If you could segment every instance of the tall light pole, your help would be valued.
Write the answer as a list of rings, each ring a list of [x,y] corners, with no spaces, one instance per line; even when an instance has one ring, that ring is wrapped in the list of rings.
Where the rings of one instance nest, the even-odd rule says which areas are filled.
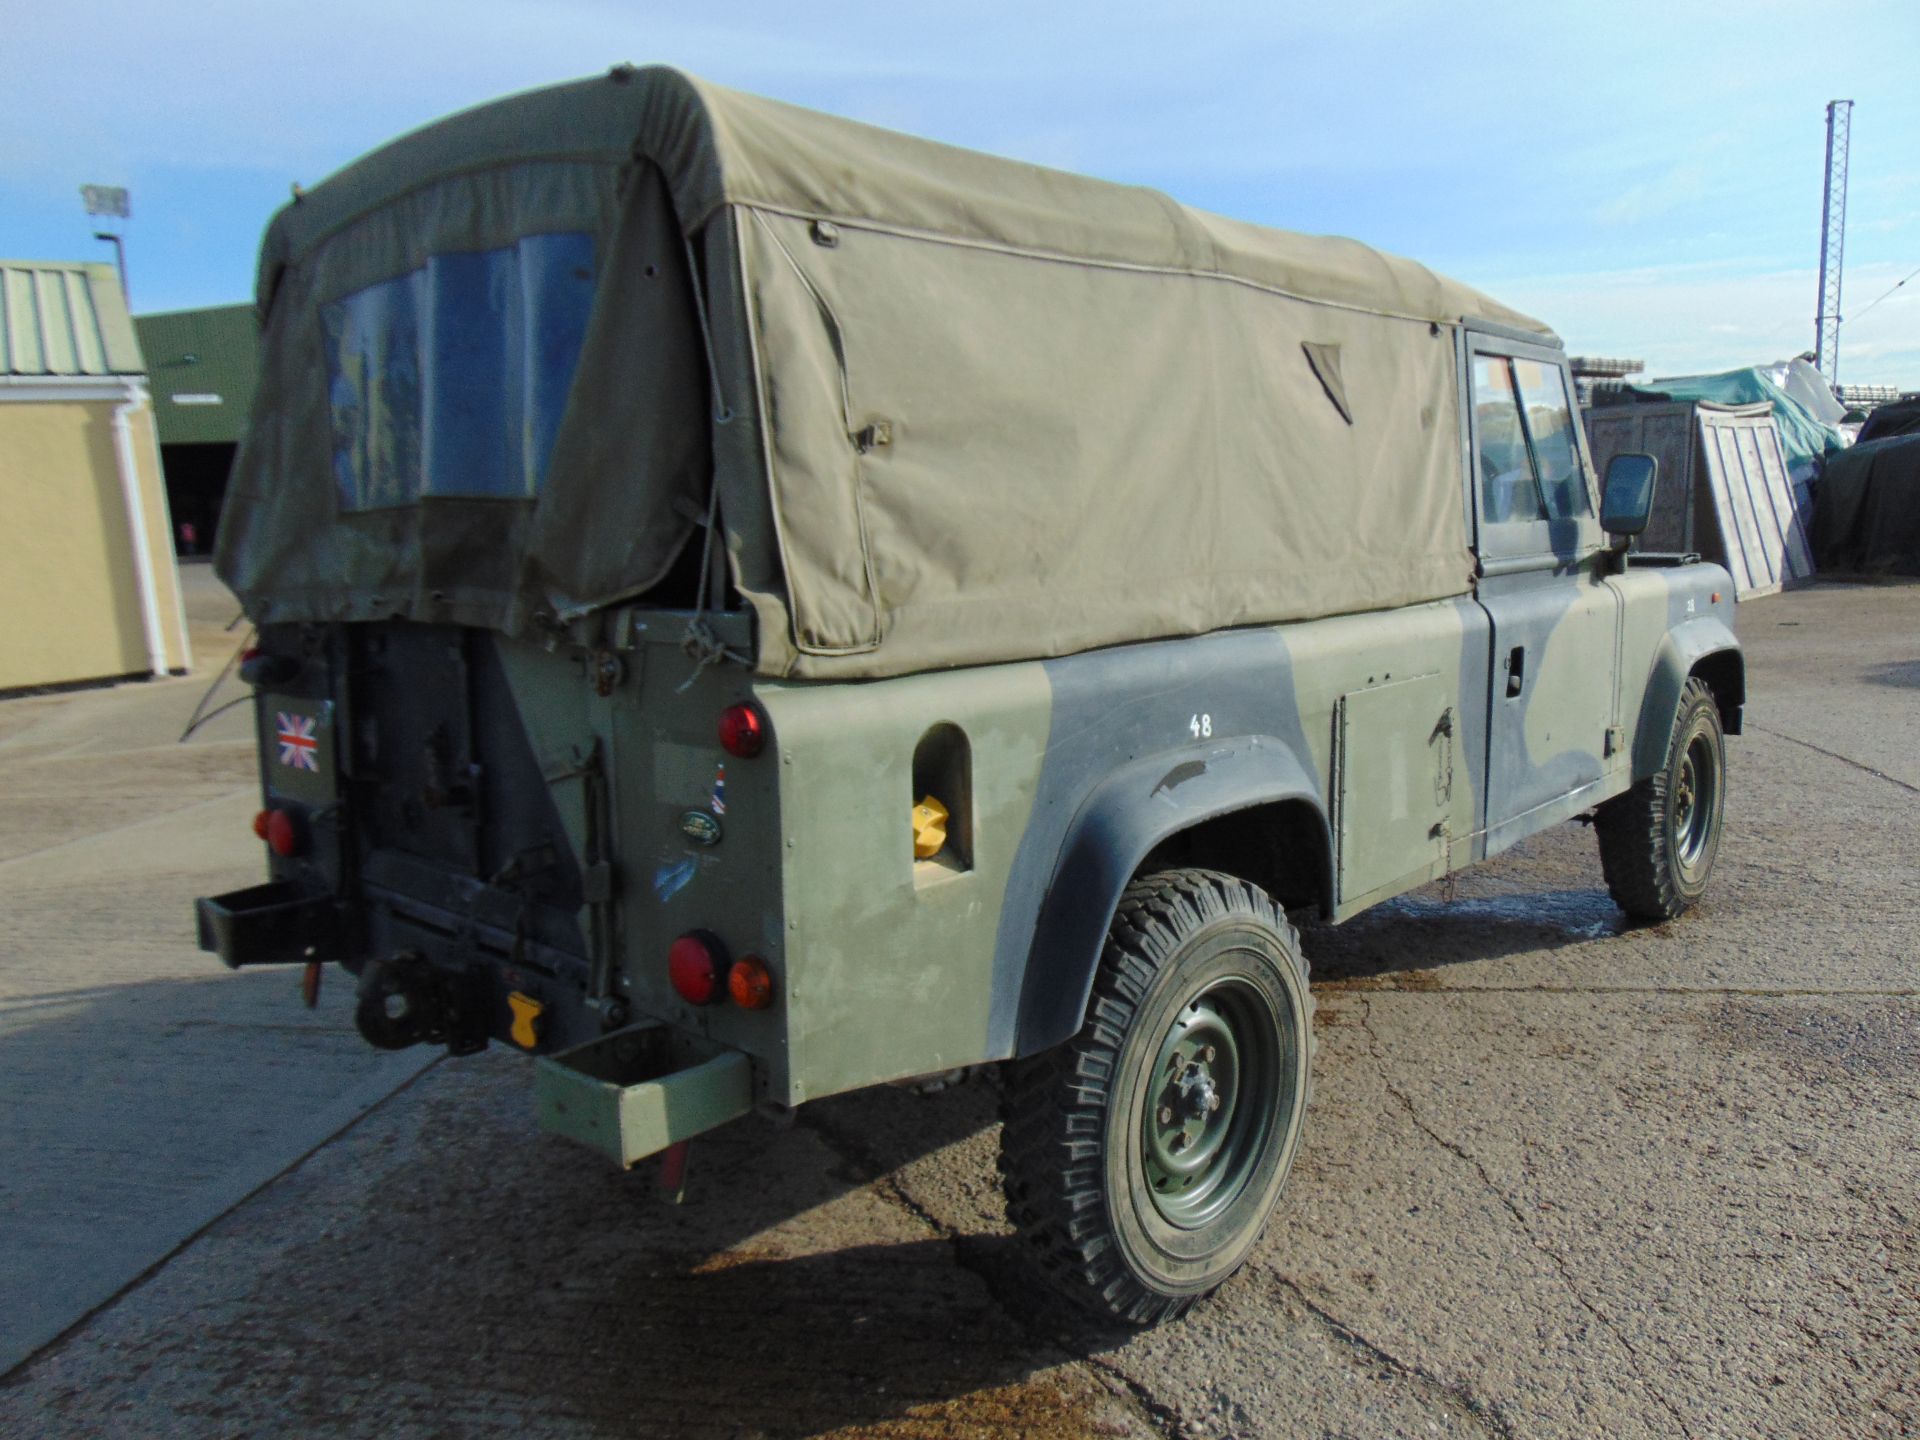
[[[111,232],[95,231],[94,236],[95,240],[112,243],[116,251],[116,262],[123,293],[127,300],[128,307],[131,308],[130,295],[127,279],[124,255],[124,244],[121,236]]]

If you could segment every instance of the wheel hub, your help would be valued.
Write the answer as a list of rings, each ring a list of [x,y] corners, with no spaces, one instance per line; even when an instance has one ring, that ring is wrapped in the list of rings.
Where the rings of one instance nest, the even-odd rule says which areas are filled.
[[[1714,822],[1713,814],[1717,801],[1718,775],[1711,740],[1702,734],[1691,739],[1682,755],[1674,777],[1672,833],[1679,867],[1689,872],[1701,864],[1710,846]]]
[[[1179,1013],[1160,1044],[1141,1127],[1142,1153],[1148,1192],[1163,1218],[1185,1227],[1202,1224],[1233,1198],[1255,1158],[1270,1121],[1259,1098],[1241,1099],[1271,1082],[1276,1056],[1268,1055],[1233,992],[1222,988],[1197,997]]]
[[[1176,1084],[1184,1114],[1189,1120],[1203,1120],[1222,1107],[1222,1098],[1206,1062],[1189,1063]]]
[[[1675,810],[1676,826],[1684,830],[1689,827],[1696,799],[1696,784],[1693,764],[1690,758],[1682,764],[1676,793]]]

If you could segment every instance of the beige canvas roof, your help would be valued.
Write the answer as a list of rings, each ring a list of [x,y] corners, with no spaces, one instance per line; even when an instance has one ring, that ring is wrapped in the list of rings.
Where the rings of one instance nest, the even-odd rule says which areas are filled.
[[[622,68],[602,77],[528,92],[462,112],[399,139],[334,176],[275,216],[263,257],[263,279],[343,226],[435,177],[529,161],[565,159],[622,163],[637,154],[652,160],[665,173],[679,224],[691,236],[730,203],[804,216],[859,221],[1060,257],[1234,277],[1309,299],[1430,321],[1456,321],[1467,315],[1548,333],[1542,324],[1421,265],[1343,238],[1295,234],[1231,220],[1186,207],[1149,188],[1122,185],[949,146],[717,86],[669,67]]]
[[[1157,194],[917,140],[647,68],[521,95],[450,118],[391,144],[317,187],[275,217],[263,246],[259,298],[266,321],[261,392],[223,526],[221,567],[259,618],[353,618],[392,613],[521,630],[646,590],[666,571],[716,488],[735,584],[756,612],[763,674],[879,675],[1412,602],[1461,592],[1470,572],[1460,473],[1453,329],[1466,317],[1549,333],[1477,291],[1350,240],[1288,234],[1200,213]],[[329,404],[311,338],[323,306],[445,254],[576,228],[596,237],[597,301],[544,488],[518,508],[423,500],[412,513],[342,514],[328,469]]]

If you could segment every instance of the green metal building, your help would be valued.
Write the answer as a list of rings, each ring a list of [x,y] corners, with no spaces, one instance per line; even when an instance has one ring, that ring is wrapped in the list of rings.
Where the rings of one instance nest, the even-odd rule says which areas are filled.
[[[252,305],[234,305],[140,316],[135,321],[142,353],[146,357],[169,502],[175,522],[176,540],[183,555],[209,553],[233,457],[249,411],[257,379],[257,335]]]

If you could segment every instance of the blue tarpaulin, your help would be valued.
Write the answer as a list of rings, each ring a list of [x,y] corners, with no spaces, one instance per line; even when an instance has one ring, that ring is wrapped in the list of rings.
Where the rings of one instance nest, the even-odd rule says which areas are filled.
[[[1699,402],[1722,405],[1771,404],[1788,466],[1802,478],[1824,455],[1845,449],[1845,440],[1837,429],[1824,423],[1774,379],[1767,369],[1751,367],[1714,374],[1661,378],[1643,384],[1622,387],[1625,392],[1642,399]]]

